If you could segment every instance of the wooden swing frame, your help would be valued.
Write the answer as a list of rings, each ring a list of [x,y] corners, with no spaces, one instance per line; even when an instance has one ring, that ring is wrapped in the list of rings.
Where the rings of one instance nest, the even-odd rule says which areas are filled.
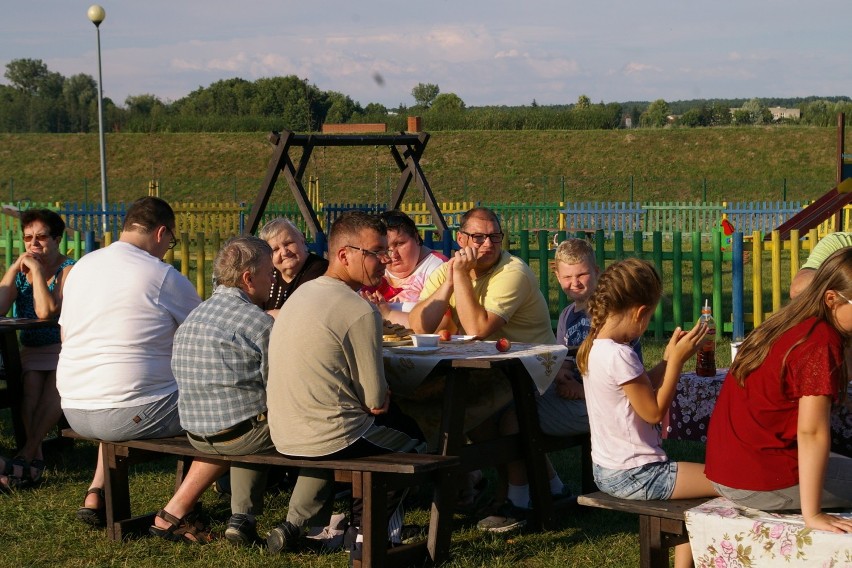
[[[244,232],[248,234],[256,233],[279,176],[283,173],[313,239],[318,242],[325,242],[326,238],[313,206],[305,191],[302,180],[315,147],[346,146],[387,146],[400,172],[400,177],[391,199],[390,208],[398,210],[409,186],[414,180],[431,215],[440,238],[449,229],[419,163],[430,137],[427,132],[411,133],[360,135],[317,134],[298,134],[284,129],[281,133],[273,132],[267,137],[275,147],[263,182],[252,207]],[[296,165],[290,155],[290,150],[295,147],[303,148],[301,157]]]

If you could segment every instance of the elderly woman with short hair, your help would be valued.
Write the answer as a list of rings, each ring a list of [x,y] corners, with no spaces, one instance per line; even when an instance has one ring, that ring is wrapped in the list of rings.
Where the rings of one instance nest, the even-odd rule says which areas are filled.
[[[257,235],[269,244],[273,251],[273,265],[275,269],[273,276],[273,282],[269,299],[263,308],[269,310],[278,310],[300,285],[324,274],[328,267],[328,261],[308,250],[304,234],[297,228],[293,222],[285,218],[277,218],[266,223]]]

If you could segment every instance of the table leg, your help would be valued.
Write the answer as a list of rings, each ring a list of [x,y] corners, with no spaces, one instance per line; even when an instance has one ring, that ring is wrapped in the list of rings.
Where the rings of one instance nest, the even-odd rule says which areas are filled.
[[[22,370],[16,330],[7,330],[0,333],[0,350],[2,354],[7,386],[7,394],[12,420],[13,430],[18,451],[26,444],[26,436],[21,411],[21,400],[23,395]]]
[[[515,360],[506,371],[512,386],[520,435],[531,437],[522,445],[525,460],[529,487],[534,519],[539,528],[550,530],[553,524],[553,510],[547,466],[546,455],[542,450],[538,442],[534,437],[534,433],[539,431],[537,409],[532,380],[522,363]]]
[[[445,382],[440,434],[438,451],[443,455],[460,455],[460,451],[465,442],[464,429],[464,418],[466,407],[464,395],[469,373],[463,369],[453,369],[448,372]]]

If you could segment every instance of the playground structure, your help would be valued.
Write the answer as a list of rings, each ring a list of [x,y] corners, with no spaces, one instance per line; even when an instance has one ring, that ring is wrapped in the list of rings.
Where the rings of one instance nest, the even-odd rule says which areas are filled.
[[[244,231],[251,235],[257,231],[279,175],[283,173],[313,240],[322,246],[326,240],[324,231],[317,217],[315,209],[304,188],[302,180],[315,147],[349,146],[387,146],[400,172],[400,178],[389,205],[389,209],[398,209],[411,182],[415,182],[435,223],[435,227],[441,237],[448,231],[448,227],[420,165],[420,160],[430,136],[425,131],[414,134],[401,133],[392,135],[371,134],[355,135],[329,134],[298,134],[286,130],[280,133],[272,132],[268,139],[275,147],[264,180],[253,205]],[[289,152],[294,148],[302,148],[297,167]]]
[[[835,228],[843,227],[843,208],[852,202],[852,154],[845,154],[845,114],[839,112],[837,122],[837,163],[836,186],[790,219],[777,228],[782,239],[789,240],[791,230],[798,229],[803,234],[835,215]],[[772,237],[768,233],[763,239],[768,240]]]

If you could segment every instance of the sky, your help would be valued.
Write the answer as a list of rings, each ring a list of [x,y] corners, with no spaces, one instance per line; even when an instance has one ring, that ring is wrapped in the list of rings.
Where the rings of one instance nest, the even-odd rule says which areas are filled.
[[[715,0],[596,0],[576,3],[565,0],[435,0],[420,2],[373,0],[102,0],[107,19],[100,25],[104,95],[123,107],[126,97],[149,93],[168,103],[219,80],[237,77],[248,80],[294,74],[324,91],[339,91],[363,105],[374,102],[393,108],[415,104],[410,90],[419,83],[437,83],[441,93],[456,93],[468,106],[548,104],[571,104],[584,94],[595,102],[852,95],[852,67],[849,63],[849,28],[852,23],[852,2],[845,0]],[[65,78],[83,72],[97,79],[97,31],[86,15],[92,0],[7,0],[0,26],[0,65],[21,58],[40,59]]]

